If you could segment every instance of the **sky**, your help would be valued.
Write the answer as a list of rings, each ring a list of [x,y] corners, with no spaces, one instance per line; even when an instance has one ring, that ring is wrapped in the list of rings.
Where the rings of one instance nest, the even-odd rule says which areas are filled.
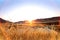
[[[14,22],[24,20],[32,20],[40,18],[47,18],[51,17],[60,16],[60,0],[0,0],[0,18],[1,18]]]

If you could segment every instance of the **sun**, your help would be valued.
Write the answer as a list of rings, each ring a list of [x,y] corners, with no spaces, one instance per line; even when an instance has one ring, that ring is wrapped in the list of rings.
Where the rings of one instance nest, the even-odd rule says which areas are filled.
[[[27,20],[31,23],[33,20]]]
[[[8,11],[10,12],[6,12],[2,17],[3,18],[10,21],[15,22],[19,21],[28,20],[31,22],[31,20],[37,19],[40,18],[44,18],[51,17],[55,15],[55,13],[50,10],[49,10],[46,8],[38,6],[24,6],[20,7],[15,7],[12,9]]]
[[[27,20],[28,24],[28,25],[32,26],[33,24],[33,20]]]

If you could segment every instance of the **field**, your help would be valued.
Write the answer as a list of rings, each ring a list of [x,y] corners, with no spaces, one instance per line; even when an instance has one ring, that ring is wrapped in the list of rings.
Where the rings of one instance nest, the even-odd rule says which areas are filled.
[[[50,29],[47,27],[41,27],[35,26],[37,27],[32,27],[28,26],[30,27],[24,26],[22,26],[14,24],[9,25],[8,23],[4,24],[3,26],[3,23],[1,27],[0,25],[1,32],[2,31],[0,35],[0,40],[60,40],[60,32],[55,30],[54,28],[56,27],[52,28],[54,29]],[[52,26],[51,25],[51,27],[52,27]],[[2,34],[4,35],[1,35]]]

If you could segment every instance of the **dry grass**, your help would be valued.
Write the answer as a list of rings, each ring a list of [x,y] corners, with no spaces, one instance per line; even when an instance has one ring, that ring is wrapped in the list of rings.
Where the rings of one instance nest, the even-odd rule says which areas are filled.
[[[11,28],[10,34],[13,40],[56,40],[57,38],[58,33],[57,32],[53,30],[49,30],[42,28],[36,28],[38,29],[31,28],[28,28],[24,29],[17,29],[16,31],[12,31],[12,30]]]
[[[60,33],[54,30],[43,28],[36,27],[36,28],[31,27],[27,27],[19,26],[21,28],[17,28],[19,27],[15,25],[16,26],[15,28],[13,24],[10,29],[9,26],[6,30],[6,32],[10,35],[8,36],[12,39],[10,40],[60,40]],[[6,24],[5,26],[7,26]],[[4,28],[5,28],[5,27],[4,26]],[[8,30],[8,28],[9,28],[9,29]]]

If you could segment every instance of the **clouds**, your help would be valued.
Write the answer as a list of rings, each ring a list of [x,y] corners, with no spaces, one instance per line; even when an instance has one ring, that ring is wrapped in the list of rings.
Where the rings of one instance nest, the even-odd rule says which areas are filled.
[[[0,11],[3,12],[9,10],[13,10],[11,9],[18,6],[29,5],[36,5],[48,8],[52,10],[59,11],[60,11],[60,0],[0,0]]]
[[[23,2],[23,4],[27,3],[31,3],[40,4],[44,4],[50,6],[48,5],[53,6],[54,5],[59,6],[60,2],[59,0],[2,0],[4,1],[0,0],[1,3],[0,4],[3,3],[6,5],[11,5],[18,4],[22,4]]]
[[[18,12],[20,13],[21,16],[26,10],[24,12],[19,12],[19,10],[21,11],[19,8],[23,7],[24,8],[25,6],[35,6],[36,7],[36,6],[39,6],[38,8],[42,7],[42,8],[46,8],[46,9],[44,9],[44,10],[48,9],[47,11],[48,11],[48,12],[45,12],[45,11],[43,13],[45,12],[45,14],[48,14],[49,12],[52,13],[52,15],[50,14],[50,16],[57,16],[57,15],[60,16],[60,0],[0,0],[0,16],[2,14],[2,16],[6,16],[8,14],[9,16],[11,16],[11,12],[13,14],[11,18],[13,17],[14,14],[16,14],[17,15]],[[38,9],[37,10],[35,10],[35,12],[33,12],[31,15],[35,13],[38,13],[38,16],[37,17],[40,16],[39,13],[41,13],[41,12],[37,11]],[[29,12],[32,13],[30,12],[31,10],[30,11],[28,11],[29,8],[28,8],[27,11],[29,15]],[[44,15],[44,17],[49,17]],[[41,9],[41,10],[39,9],[40,11],[43,10],[43,9]],[[8,18],[10,17],[7,18],[5,18],[9,20]],[[15,18],[13,19],[14,20]],[[11,10],[13,10],[11,11]],[[34,8],[34,7],[33,8]],[[33,10],[32,10],[33,11]],[[55,13],[55,14],[54,13]],[[36,14],[37,15],[37,14]],[[16,16],[15,17],[16,17]],[[19,16],[18,16],[19,17]],[[25,16],[24,16],[25,17]],[[34,16],[35,17],[35,16]],[[42,17],[42,16],[41,17]],[[17,18],[16,19],[17,19]]]
[[[35,5],[31,6],[25,6],[16,8],[8,12],[4,15],[3,15],[2,19],[3,18],[7,20],[13,21],[14,22],[22,20],[33,20],[39,18],[47,18],[51,17],[56,16],[56,13],[53,11],[49,10],[49,9],[38,6],[33,6]]]

